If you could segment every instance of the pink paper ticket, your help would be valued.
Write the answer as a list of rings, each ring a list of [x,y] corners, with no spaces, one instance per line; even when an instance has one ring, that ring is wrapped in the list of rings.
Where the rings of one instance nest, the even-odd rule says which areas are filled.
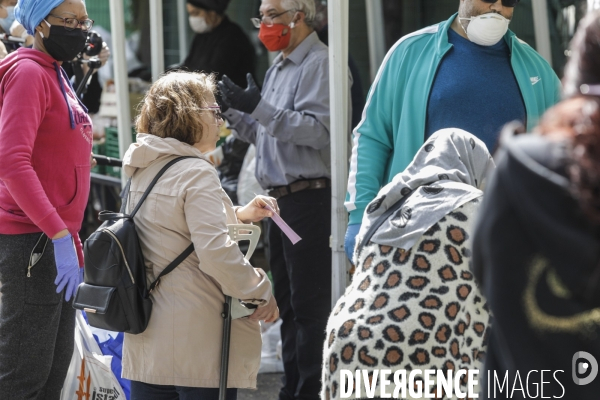
[[[265,207],[266,208],[273,213],[272,219],[286,235],[294,245],[302,239],[292,229],[273,209],[273,208],[266,204]]]

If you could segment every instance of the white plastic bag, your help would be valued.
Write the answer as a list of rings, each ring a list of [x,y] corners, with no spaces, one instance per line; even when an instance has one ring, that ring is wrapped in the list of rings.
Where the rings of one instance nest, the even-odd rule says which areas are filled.
[[[280,331],[282,320],[279,319],[265,330],[262,334],[262,340],[261,361],[259,373],[278,373],[283,372],[283,363],[280,355],[278,354],[277,349],[278,342],[281,342],[281,336]]]
[[[76,313],[75,342],[74,351],[61,395],[61,400],[93,399],[98,400],[114,400],[126,398],[120,385],[111,369],[112,356],[103,356],[80,310]]]
[[[237,189],[238,203],[241,205],[245,205],[252,201],[257,194],[262,194],[266,195],[266,191],[259,184],[255,177],[255,167],[256,163],[255,154],[255,145],[250,145],[244,159],[238,179],[238,185]]]

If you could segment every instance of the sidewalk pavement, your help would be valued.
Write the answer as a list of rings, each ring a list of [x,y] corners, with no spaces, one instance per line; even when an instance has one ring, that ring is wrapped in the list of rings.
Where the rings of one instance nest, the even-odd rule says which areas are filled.
[[[259,374],[257,381],[257,390],[242,389],[238,390],[237,400],[277,400],[280,387],[281,387],[281,381],[282,373],[273,373],[269,374]]]

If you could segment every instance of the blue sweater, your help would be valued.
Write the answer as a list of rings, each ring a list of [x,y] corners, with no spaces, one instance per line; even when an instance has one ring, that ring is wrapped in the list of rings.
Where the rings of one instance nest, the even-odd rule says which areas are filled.
[[[444,128],[461,128],[473,134],[484,141],[490,152],[494,150],[500,130],[507,121],[517,120],[526,123],[526,110],[510,61],[510,51],[507,43],[503,40],[492,46],[482,46],[465,39],[453,30],[448,29],[448,42],[453,45],[443,59],[436,74],[428,102],[425,138]]]

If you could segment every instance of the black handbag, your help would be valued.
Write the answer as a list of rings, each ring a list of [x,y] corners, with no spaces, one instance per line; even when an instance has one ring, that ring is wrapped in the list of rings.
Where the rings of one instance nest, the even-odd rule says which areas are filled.
[[[152,303],[149,295],[158,285],[161,278],[173,270],[194,251],[193,243],[163,270],[152,284],[148,286],[146,282],[146,267],[133,218],[156,183],[168,168],[184,159],[197,157],[180,157],[170,161],[156,175],[134,209],[130,214],[125,214],[125,207],[129,192],[130,179],[127,185],[125,198],[120,212],[102,211],[99,215],[99,219],[104,222],[84,243],[84,283],[79,285],[73,304],[73,308],[85,311],[90,325],[101,329],[136,334],[143,332],[147,326],[151,315]]]

